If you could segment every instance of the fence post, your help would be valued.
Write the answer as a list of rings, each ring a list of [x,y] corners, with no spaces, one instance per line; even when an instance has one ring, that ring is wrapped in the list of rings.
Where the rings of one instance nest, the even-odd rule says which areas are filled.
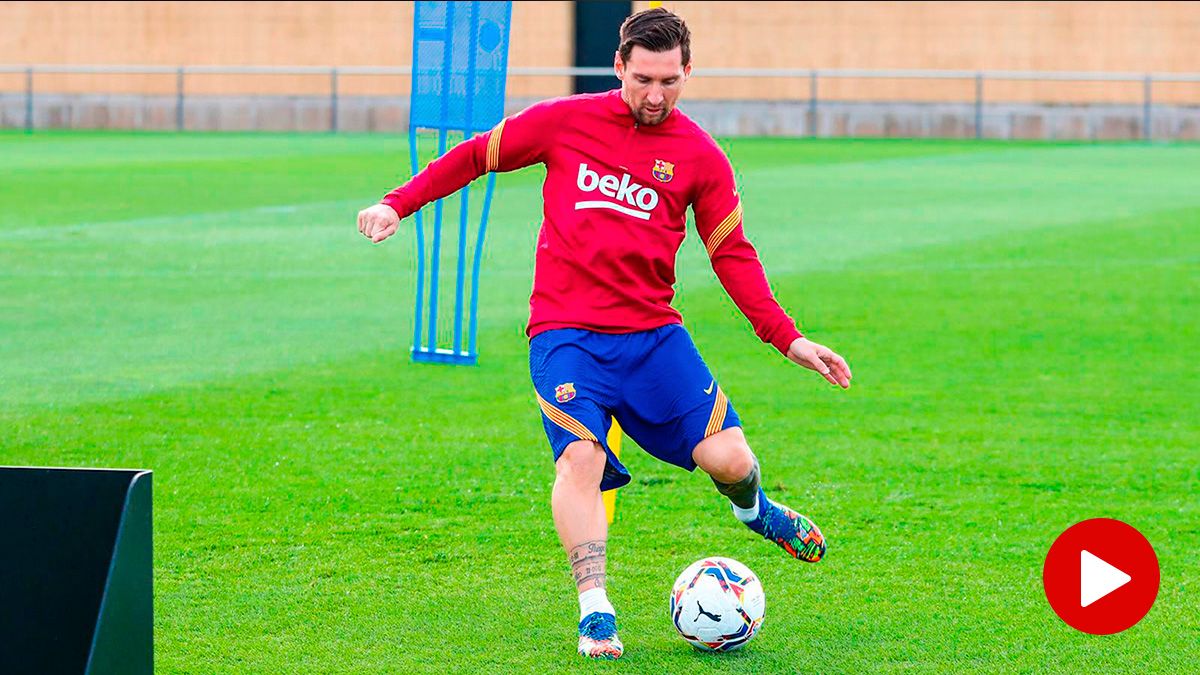
[[[34,126],[33,113],[34,115],[34,99],[33,78],[34,70],[32,66],[28,66],[25,73],[26,77],[25,128],[26,133],[32,133]]]
[[[984,76],[982,71],[976,73],[975,82],[975,108],[974,112],[975,120],[975,136],[976,140],[981,139],[983,134],[982,126],[983,108],[983,96]]]
[[[184,67],[180,66],[177,70],[176,87],[176,131],[181,133],[184,129],[185,101],[185,90],[184,86],[185,82],[185,74]]]
[[[817,138],[817,125],[818,77],[817,70],[813,69],[810,73],[810,90],[808,116],[809,134],[811,138]]]
[[[335,66],[330,73],[330,132],[335,134],[338,130],[338,70]]]
[[[1152,76],[1148,74],[1144,77],[1143,98],[1142,133],[1144,141],[1149,141],[1153,138],[1151,123],[1152,125]]]

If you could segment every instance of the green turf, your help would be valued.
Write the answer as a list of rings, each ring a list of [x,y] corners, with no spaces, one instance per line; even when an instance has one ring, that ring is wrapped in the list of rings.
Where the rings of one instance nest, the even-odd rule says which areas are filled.
[[[1200,662],[1200,462],[1200,365],[1200,146],[729,140],[744,191],[746,222],[780,298],[815,338],[843,352],[855,370],[854,389],[837,392],[760,344],[723,294],[693,235],[680,254],[678,307],[741,416],[774,495],[821,522],[830,543],[828,558],[816,566],[795,563],[740,528],[707,482],[626,449],[634,482],[623,491],[610,541],[610,593],[618,608],[627,657],[617,664],[581,664],[573,653],[577,605],[550,519],[551,464],[528,377],[523,329],[539,209],[538,170],[501,177],[485,255],[480,367],[455,369],[410,364],[414,254],[411,231],[374,248],[356,233],[353,214],[403,177],[408,157],[402,139],[374,136],[0,134],[0,464],[149,467],[155,475],[156,659],[160,672],[1002,672],[1182,672]],[[1141,529],[1156,548],[1164,572],[1158,603],[1144,621],[1120,636],[1086,637],[1055,618],[1041,592],[1041,562],[1054,537],[1073,522],[1098,515],[1121,518]],[[763,633],[740,654],[698,655],[672,633],[665,604],[670,582],[694,558],[715,554],[736,557],[760,574],[768,597]]]

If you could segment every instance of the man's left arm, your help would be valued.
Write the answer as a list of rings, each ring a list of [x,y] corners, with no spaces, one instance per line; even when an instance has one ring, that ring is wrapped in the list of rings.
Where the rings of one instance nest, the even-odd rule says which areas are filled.
[[[822,375],[829,383],[849,388],[851,374],[845,360],[828,348],[804,338],[793,319],[780,306],[772,292],[755,248],[745,236],[742,219],[742,207],[728,159],[718,149],[713,160],[709,179],[700,185],[693,202],[697,230],[706,248],[713,268],[724,288],[741,312],[747,317],[759,338],[772,345],[791,360]]]

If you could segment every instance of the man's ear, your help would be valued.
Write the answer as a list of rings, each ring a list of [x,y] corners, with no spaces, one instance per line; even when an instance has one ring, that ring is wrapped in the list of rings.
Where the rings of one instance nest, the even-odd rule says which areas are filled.
[[[692,72],[692,64],[688,63],[683,69],[684,80],[689,79]]]
[[[619,51],[614,52],[614,71],[618,79],[623,81],[623,77],[625,65],[622,59]]]

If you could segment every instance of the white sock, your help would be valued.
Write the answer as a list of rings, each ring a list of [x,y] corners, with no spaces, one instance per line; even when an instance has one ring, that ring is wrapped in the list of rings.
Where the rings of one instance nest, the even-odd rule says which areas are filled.
[[[580,621],[591,613],[600,612],[615,615],[615,610],[607,598],[606,589],[602,587],[596,587],[583,592],[579,595],[580,613]]]
[[[759,501],[757,493],[755,496],[755,502],[751,508],[741,508],[736,504],[731,502],[733,511],[736,518],[743,523],[747,523],[754,520],[759,515]]]

